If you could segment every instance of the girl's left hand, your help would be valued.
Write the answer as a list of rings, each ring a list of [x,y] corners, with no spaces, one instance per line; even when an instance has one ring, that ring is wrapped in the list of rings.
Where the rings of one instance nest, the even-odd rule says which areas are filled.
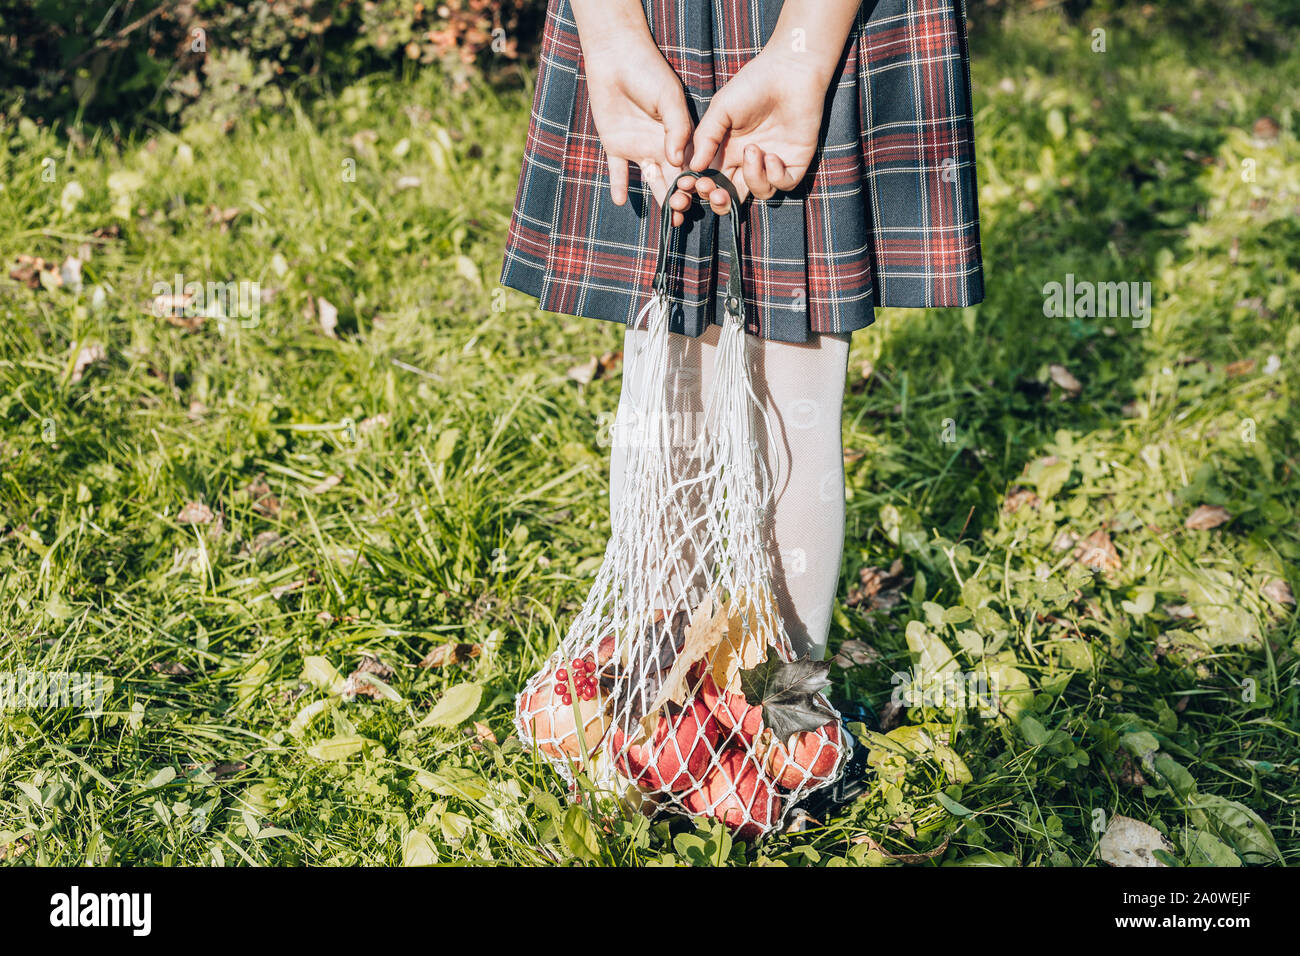
[[[809,71],[806,60],[766,48],[751,60],[714,95],[694,134],[690,169],[718,168],[732,180],[742,202],[751,194],[762,200],[796,187],[806,174],[818,147],[827,83]],[[716,214],[726,213],[730,200],[728,193],[707,177],[684,180],[669,201],[674,211],[674,225],[682,221],[695,193],[708,201]]]

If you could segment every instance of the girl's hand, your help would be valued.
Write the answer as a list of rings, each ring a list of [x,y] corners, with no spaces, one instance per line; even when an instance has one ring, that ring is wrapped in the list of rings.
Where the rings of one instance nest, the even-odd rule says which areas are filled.
[[[617,206],[627,203],[630,162],[640,167],[642,180],[649,186],[658,202],[663,204],[670,179],[684,169],[693,127],[682,84],[647,32],[643,38],[630,38],[624,33],[617,43],[593,44],[593,54],[584,56],[590,105],[609,168],[611,197]]]
[[[742,202],[750,195],[763,199],[794,188],[805,176],[817,149],[828,82],[808,68],[807,60],[785,55],[768,47],[752,59],[714,96],[694,135],[691,169],[718,168],[731,179]],[[729,194],[706,176],[697,180],[685,179],[669,202],[674,211],[674,225],[691,205],[691,188],[719,214],[726,213],[730,200]]]

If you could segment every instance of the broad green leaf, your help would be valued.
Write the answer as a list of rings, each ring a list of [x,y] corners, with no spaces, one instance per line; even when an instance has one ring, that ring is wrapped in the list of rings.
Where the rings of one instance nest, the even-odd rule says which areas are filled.
[[[407,834],[402,846],[402,866],[428,866],[438,862],[439,857],[435,846],[427,834],[420,830],[412,830]]]
[[[561,841],[570,854],[580,859],[590,862],[600,862],[600,846],[594,827],[586,810],[581,805],[571,805],[566,812],[560,831]]]
[[[1233,847],[1246,864],[1283,863],[1280,851],[1269,828],[1254,811],[1240,803],[1217,796],[1205,794],[1192,794],[1187,801],[1189,815],[1193,823],[1200,829],[1213,834]]]
[[[158,771],[149,781],[146,786],[149,788],[154,788],[163,786],[176,778],[176,772],[173,767],[167,766]]]
[[[948,797],[943,791],[936,791],[935,796],[938,801],[947,811],[955,816],[962,817],[971,815],[973,811]]]
[[[307,656],[303,662],[302,679],[313,686],[331,693],[340,693],[345,681],[333,664],[323,657],[317,656]]]
[[[446,764],[433,771],[417,776],[417,782],[433,792],[443,796],[454,796],[474,800],[481,799],[488,792],[489,784],[473,770],[452,764]]]
[[[1182,830],[1181,839],[1187,859],[1188,865],[1196,867],[1239,867],[1243,864],[1232,848],[1211,834],[1189,827]]]
[[[462,683],[449,688],[443,696],[424,719],[417,724],[416,728],[441,727],[455,727],[471,717],[479,707],[482,695],[482,685],[475,683]]]
[[[365,745],[372,742],[367,738],[357,735],[348,735],[331,738],[309,746],[306,750],[307,754],[316,759],[327,761],[336,761],[346,759],[361,751]]]

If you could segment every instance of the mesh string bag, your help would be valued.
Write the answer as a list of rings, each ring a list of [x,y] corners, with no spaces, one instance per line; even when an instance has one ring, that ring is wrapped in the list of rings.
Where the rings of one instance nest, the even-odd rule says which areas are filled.
[[[598,789],[607,790],[652,813],[671,813],[720,819],[741,838],[759,838],[782,827],[788,810],[811,791],[835,782],[854,747],[824,693],[830,663],[796,659],[774,599],[771,556],[764,538],[774,485],[759,452],[758,426],[773,443],[767,412],[753,389],[746,356],[737,195],[725,175],[706,172],[733,196],[724,242],[730,257],[725,315],[715,355],[714,384],[694,435],[673,412],[667,267],[672,212],[665,202],[653,295],[635,321],[647,329],[636,361],[644,371],[638,408],[655,410],[615,424],[615,440],[627,443],[626,476],[606,551],[590,592],[555,653],[516,698],[515,726],[523,743],[536,747],[572,787],[581,771]]]

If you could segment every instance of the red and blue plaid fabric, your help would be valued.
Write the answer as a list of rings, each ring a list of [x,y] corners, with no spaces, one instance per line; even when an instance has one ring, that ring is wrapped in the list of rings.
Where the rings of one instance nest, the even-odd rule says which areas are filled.
[[[875,306],[926,307],[967,306],[983,299],[966,27],[963,0],[864,0],[826,103],[821,146],[806,178],[793,192],[746,204],[742,225],[746,311],[752,333],[780,341],[805,341],[811,333],[848,333],[871,324]],[[633,168],[629,202],[621,208],[610,200],[607,167],[589,106],[581,47],[569,0],[551,0],[545,25],[531,119],[501,278],[503,285],[537,296],[545,311],[632,322],[650,294],[658,239],[656,202]],[[653,37],[682,82],[697,121],[713,96],[771,37],[784,0],[642,0]],[[675,232],[672,331],[697,336],[710,321],[721,323],[727,259],[717,262],[717,217],[700,210]]]

